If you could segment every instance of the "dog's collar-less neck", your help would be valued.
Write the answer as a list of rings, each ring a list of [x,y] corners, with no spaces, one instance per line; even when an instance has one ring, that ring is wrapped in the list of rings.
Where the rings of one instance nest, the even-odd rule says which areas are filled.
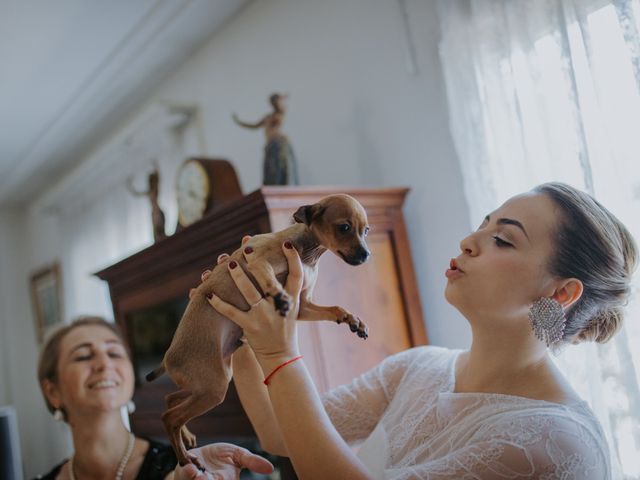
[[[316,265],[320,257],[327,249],[321,245],[311,231],[307,230],[293,243],[295,243],[301,258],[302,263],[313,267]]]
[[[303,250],[301,257],[301,261],[305,264],[314,267],[317,263],[320,257],[327,249],[320,245],[318,245],[312,249],[307,250]]]

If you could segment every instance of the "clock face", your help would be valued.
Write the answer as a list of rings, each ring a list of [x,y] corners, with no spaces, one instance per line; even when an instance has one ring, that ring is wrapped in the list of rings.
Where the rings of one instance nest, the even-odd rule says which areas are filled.
[[[178,223],[183,226],[189,225],[202,218],[206,210],[210,192],[209,178],[205,169],[199,162],[191,160],[185,163],[180,169],[177,176]]]

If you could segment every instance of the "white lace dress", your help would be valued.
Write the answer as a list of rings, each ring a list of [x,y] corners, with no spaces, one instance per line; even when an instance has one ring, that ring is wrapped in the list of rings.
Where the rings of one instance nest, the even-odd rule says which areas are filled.
[[[596,418],[584,402],[567,405],[507,395],[479,393],[453,393],[455,382],[455,362],[460,351],[430,346],[414,348],[390,357],[375,368],[359,377],[350,384],[333,389],[323,397],[323,403],[334,425],[348,443],[355,444],[364,440],[358,454],[375,479],[520,479],[525,478],[548,479],[611,479],[608,450],[604,435]]]

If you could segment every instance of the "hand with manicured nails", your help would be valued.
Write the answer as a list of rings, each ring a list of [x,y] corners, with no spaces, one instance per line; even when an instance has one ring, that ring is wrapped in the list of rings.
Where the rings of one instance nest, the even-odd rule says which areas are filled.
[[[296,324],[299,308],[299,298],[303,283],[303,273],[302,264],[297,252],[289,242],[285,242],[282,249],[287,259],[289,272],[284,290],[291,296],[291,304],[287,313],[284,317],[275,309],[273,298],[264,298],[236,262],[232,261],[227,264],[230,273],[238,288],[246,300],[252,307],[245,312],[213,295],[209,302],[216,310],[240,326],[243,330],[246,338],[263,370],[266,374],[275,366],[298,355]],[[248,263],[251,263],[251,257],[255,253],[243,251],[243,254]]]
[[[178,465],[174,472],[173,480],[204,480],[208,479],[223,480],[235,480],[240,478],[240,472],[242,468],[246,468],[256,473],[269,474],[273,472],[273,465],[267,460],[241,447],[226,443],[216,443],[189,450],[190,454],[197,456],[201,464],[207,469],[204,473],[193,464],[182,466]]]

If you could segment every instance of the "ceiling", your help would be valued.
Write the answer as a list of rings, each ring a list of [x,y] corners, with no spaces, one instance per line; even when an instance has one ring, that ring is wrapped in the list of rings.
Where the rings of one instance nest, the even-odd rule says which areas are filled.
[[[191,53],[244,6],[249,0],[60,0],[55,2],[32,0],[0,0],[0,175],[0,207],[26,205],[53,184],[80,161],[83,155],[130,113],[142,105],[151,91],[189,57]]]

